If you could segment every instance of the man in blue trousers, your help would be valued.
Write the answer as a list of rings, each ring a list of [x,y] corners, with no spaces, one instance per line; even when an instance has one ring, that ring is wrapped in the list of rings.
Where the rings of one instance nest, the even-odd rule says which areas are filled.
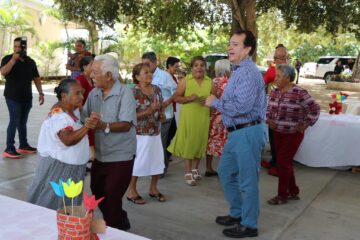
[[[261,153],[263,147],[265,143],[265,127],[263,123],[266,111],[266,99],[264,83],[262,76],[257,67],[251,59],[251,55],[255,52],[256,46],[256,39],[251,31],[241,31],[233,34],[230,40],[228,48],[229,59],[232,65],[232,73],[221,99],[217,99],[213,94],[206,99],[206,105],[217,109],[222,115],[223,123],[229,132],[228,139],[224,147],[218,170],[219,175],[226,199],[230,206],[228,216],[220,216],[216,218],[216,223],[226,226],[236,226],[222,230],[225,236],[235,238],[254,237],[258,236],[257,224],[259,213],[259,189],[258,185]]]

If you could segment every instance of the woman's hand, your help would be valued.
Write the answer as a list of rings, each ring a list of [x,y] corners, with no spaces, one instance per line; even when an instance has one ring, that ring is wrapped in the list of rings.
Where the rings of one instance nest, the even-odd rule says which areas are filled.
[[[163,101],[162,106],[164,108],[168,107],[172,102],[172,99],[171,98],[167,99],[169,100]]]
[[[202,105],[205,105],[206,99],[208,97],[201,96],[203,97],[198,97],[197,101]]]
[[[274,120],[270,119],[266,119],[266,123],[268,124],[270,128],[274,130],[276,128],[276,124]]]
[[[192,94],[190,97],[190,103],[191,101],[195,101],[200,97],[196,94]]]
[[[99,123],[101,118],[100,116],[101,115],[95,112],[92,112],[90,115],[90,117],[85,119],[85,124],[84,124],[86,128],[91,129],[95,129],[98,124]]]
[[[300,123],[295,127],[298,132],[303,132],[307,129],[309,125],[306,123]]]
[[[160,110],[161,106],[161,103],[160,105],[159,100],[155,99],[151,102],[150,107],[154,113],[155,112],[159,110]]]

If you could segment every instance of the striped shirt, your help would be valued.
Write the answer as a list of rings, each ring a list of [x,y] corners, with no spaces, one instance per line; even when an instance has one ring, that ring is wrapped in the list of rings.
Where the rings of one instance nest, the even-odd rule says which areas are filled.
[[[295,85],[286,92],[282,94],[279,89],[275,89],[270,93],[268,106],[267,109],[267,118],[273,120],[276,125],[275,131],[283,133],[293,133],[297,132],[295,127],[300,123],[306,123],[311,126],[315,124],[319,117],[320,111],[320,107],[318,103],[310,96],[306,90],[296,85]]]
[[[215,99],[212,104],[212,107],[216,108],[222,115],[222,119],[225,127],[231,127],[240,124],[244,124],[261,119],[265,119],[266,109],[266,97],[264,83],[262,75],[250,57],[240,62],[238,65],[233,66],[232,73],[225,88],[221,99]]]

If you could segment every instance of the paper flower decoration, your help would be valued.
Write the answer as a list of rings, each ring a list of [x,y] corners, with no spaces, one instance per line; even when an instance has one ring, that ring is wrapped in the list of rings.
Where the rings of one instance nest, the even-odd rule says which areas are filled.
[[[56,195],[63,198],[64,210],[66,215],[65,195],[63,185],[64,184],[62,180],[60,178],[59,180],[59,184],[55,183],[57,182],[50,181],[50,184],[54,191]],[[69,178],[66,183],[65,185],[70,185],[71,181],[71,178]]]
[[[334,102],[329,104],[330,107],[329,114],[339,114],[342,110],[342,103],[340,102],[334,101]]]
[[[64,197],[64,191],[62,183],[63,185],[63,183],[61,179],[59,180],[59,184],[56,183],[52,181],[50,181],[50,184],[54,191],[56,195],[60,197]]]
[[[78,196],[81,192],[83,187],[83,182],[82,180],[77,183],[76,183],[73,181],[72,180],[70,184],[66,183],[62,183],[64,190],[66,196],[70,198],[74,198]]]
[[[85,208],[86,208],[88,212],[89,212],[96,208],[96,207],[104,198],[105,197],[100,198],[97,200],[96,200],[94,195],[93,195],[89,197],[86,193],[85,191],[83,194],[84,200],[83,200]]]
[[[332,98],[342,102],[343,101],[349,96],[348,94],[342,92],[335,94],[334,92],[331,96]]]

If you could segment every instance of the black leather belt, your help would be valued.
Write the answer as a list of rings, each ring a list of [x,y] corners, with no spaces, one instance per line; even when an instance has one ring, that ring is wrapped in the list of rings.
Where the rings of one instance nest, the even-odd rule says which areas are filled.
[[[229,132],[230,132],[240,129],[256,125],[261,123],[263,121],[259,119],[260,120],[256,120],[248,123],[235,125],[236,126],[228,127],[227,130]]]

